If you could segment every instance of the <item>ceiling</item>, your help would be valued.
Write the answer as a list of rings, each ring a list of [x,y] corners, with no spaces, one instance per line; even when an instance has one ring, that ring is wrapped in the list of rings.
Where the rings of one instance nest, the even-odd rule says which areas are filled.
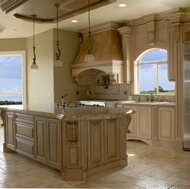
[[[36,21],[35,32],[37,34],[56,27],[56,10],[55,3],[60,3],[59,12],[59,28],[65,30],[74,31],[78,32],[83,29],[88,27],[88,16],[87,12],[88,0],[24,0],[27,1],[10,12],[6,13],[0,9],[0,39],[19,38],[24,38],[32,36],[32,24],[31,15],[33,14],[37,15],[38,21]],[[91,8],[91,26],[103,23],[109,21],[114,21],[118,22],[125,23],[129,20],[141,17],[142,16],[153,13],[157,13],[179,8],[180,7],[190,7],[190,0],[124,0],[90,0]],[[120,8],[118,5],[122,3],[126,3],[126,7]],[[78,20],[77,24],[70,21],[74,19]],[[17,17],[21,17],[25,19],[15,18],[15,13]],[[8,1],[6,0],[0,0],[0,4],[3,1]]]

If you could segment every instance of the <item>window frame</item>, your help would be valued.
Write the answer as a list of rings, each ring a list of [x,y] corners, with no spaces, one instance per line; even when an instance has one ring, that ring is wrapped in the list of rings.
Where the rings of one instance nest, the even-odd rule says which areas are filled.
[[[26,72],[26,51],[0,51],[0,56],[18,56],[18,55],[20,56],[21,54],[22,58],[22,103],[23,105],[27,105],[27,87]]]
[[[145,51],[139,55],[139,56],[134,63],[134,76],[137,76],[134,79],[134,93],[139,95],[143,95],[144,94],[140,94],[140,66],[144,65],[148,65],[153,64],[156,66],[156,89],[157,87],[156,95],[164,95],[164,94],[159,92],[158,73],[159,70],[158,70],[159,65],[166,65],[164,64],[168,65],[168,60],[160,61],[143,62],[140,62],[143,57],[148,53],[155,50],[165,50],[167,53],[167,50],[160,48],[152,48],[154,49],[150,49]]]

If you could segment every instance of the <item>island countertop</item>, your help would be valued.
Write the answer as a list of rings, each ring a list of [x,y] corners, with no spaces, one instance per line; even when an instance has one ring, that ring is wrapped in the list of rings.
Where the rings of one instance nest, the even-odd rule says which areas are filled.
[[[98,119],[102,118],[109,119],[122,117],[126,115],[129,115],[136,112],[132,109],[126,108],[119,108],[121,109],[115,108],[116,109],[106,107],[82,106],[74,106],[65,108],[56,106],[51,104],[44,104],[42,105],[28,105],[30,106],[22,105],[10,105],[0,106],[0,110],[13,111],[31,114],[34,115],[44,116],[48,117],[55,118],[62,120],[62,119],[67,120],[72,119],[81,119],[79,120],[86,119]]]

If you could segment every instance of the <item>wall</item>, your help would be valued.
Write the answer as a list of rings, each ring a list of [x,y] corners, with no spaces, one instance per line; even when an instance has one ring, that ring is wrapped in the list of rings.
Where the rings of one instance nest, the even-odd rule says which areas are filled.
[[[33,39],[34,38],[30,37],[27,39],[27,72],[28,78],[27,76],[28,88],[28,104],[39,104],[54,103],[54,99],[53,72],[53,30],[50,30],[39,34],[35,36],[36,54],[36,62],[38,66],[38,69],[30,69],[33,59]]]
[[[17,51],[26,50],[26,40],[25,38],[22,38],[18,39],[1,39],[0,42],[0,51]]]
[[[79,40],[80,34],[75,32],[66,31],[60,30],[59,33],[59,37],[61,52],[61,59],[63,63],[63,66],[61,67],[54,67],[54,101],[55,103],[59,103],[61,99],[61,96],[63,96],[66,94],[68,94],[69,95],[65,97],[65,101],[70,101],[68,100],[72,98],[72,91],[69,90],[72,83],[74,83],[74,80],[71,73],[71,64],[73,64],[79,50]],[[56,42],[56,30],[54,30],[54,53],[53,55],[55,60],[55,55],[57,51]]]
[[[71,70],[70,66],[73,62],[76,55],[78,51],[79,45],[78,40],[79,34],[74,32],[59,30],[59,36],[61,55],[61,59],[63,63],[63,67],[54,67],[53,64],[57,50],[56,43],[56,29],[51,30],[47,31],[40,34],[36,35],[36,49],[37,63],[40,69],[34,70],[30,69],[32,62],[32,56],[33,58],[32,49],[32,37],[27,40],[28,58],[28,63],[29,61],[28,68],[28,99],[29,104],[45,104],[49,103],[50,104],[59,103],[61,98],[64,94],[69,93],[69,85],[74,82],[71,74]]]

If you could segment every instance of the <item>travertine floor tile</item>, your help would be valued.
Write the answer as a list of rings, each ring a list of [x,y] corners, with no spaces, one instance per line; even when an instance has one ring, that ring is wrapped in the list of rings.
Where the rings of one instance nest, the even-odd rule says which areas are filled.
[[[0,188],[101,188],[108,189],[110,188],[137,189],[186,189],[190,188],[190,152],[180,151],[163,147],[153,147],[138,141],[127,141],[128,151],[127,149],[128,157],[128,166],[123,168],[118,168],[105,173],[100,174],[90,177],[85,181],[66,181],[62,180],[60,172],[51,169],[33,161],[16,153],[3,153],[3,127],[0,127]]]

